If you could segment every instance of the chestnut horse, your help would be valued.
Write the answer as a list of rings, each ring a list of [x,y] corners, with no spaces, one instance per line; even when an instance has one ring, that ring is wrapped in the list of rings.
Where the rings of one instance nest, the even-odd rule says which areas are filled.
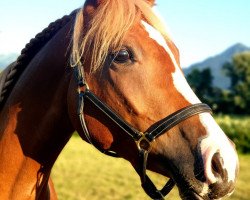
[[[180,68],[178,50],[151,7],[156,3],[152,0],[86,0],[84,7],[53,23],[26,45],[18,59],[2,72],[0,81],[1,89],[0,104],[1,108],[0,117],[0,199],[57,199],[50,176],[51,169],[62,149],[76,130],[82,138],[104,153],[121,157],[129,161],[139,175],[145,192],[153,199],[163,199],[173,186],[177,185],[181,199],[219,199],[233,192],[238,172],[238,159],[234,145],[225,135],[211,116],[209,107],[199,101],[188,85]],[[146,174],[147,169],[169,177],[170,181],[159,191]]]

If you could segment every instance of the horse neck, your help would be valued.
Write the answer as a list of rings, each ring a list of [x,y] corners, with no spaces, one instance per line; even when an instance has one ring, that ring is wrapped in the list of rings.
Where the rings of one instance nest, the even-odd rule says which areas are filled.
[[[67,70],[68,58],[68,47],[70,42],[69,33],[72,23],[71,21],[57,33],[41,50],[32,60],[27,68],[23,73],[13,90],[0,114],[0,186],[1,190],[0,199],[22,199],[22,195],[36,198],[46,190],[51,168],[62,149],[68,141],[74,130],[68,117],[67,104],[67,96],[68,86],[72,73],[70,69]]]

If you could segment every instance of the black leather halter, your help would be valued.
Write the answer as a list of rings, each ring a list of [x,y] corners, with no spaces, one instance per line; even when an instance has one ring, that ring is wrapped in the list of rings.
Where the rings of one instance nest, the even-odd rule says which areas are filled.
[[[153,199],[162,200],[171,190],[174,187],[175,183],[171,178],[161,190],[158,190],[150,179],[146,174],[148,153],[149,154],[151,150],[152,142],[158,137],[170,129],[184,120],[192,116],[202,113],[207,112],[211,113],[211,108],[206,104],[200,103],[191,105],[181,109],[166,117],[152,125],[145,133],[141,132],[135,128],[123,119],[116,113],[107,105],[100,100],[95,94],[91,92],[85,80],[83,68],[82,66],[76,66],[75,69],[77,77],[78,83],[78,89],[79,99],[78,112],[81,123],[82,128],[87,139],[89,143],[93,144],[99,151],[110,156],[118,157],[117,153],[112,151],[101,149],[92,143],[91,137],[85,122],[84,115],[84,100],[88,99],[90,103],[102,112],[125,132],[134,140],[136,144],[138,149],[139,161],[138,166],[136,170],[139,175],[141,179],[141,184],[146,193]]]

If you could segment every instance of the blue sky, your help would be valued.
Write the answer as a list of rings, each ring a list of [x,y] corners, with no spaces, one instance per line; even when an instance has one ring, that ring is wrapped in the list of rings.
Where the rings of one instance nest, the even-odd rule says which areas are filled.
[[[210,56],[217,54],[235,43],[240,42],[250,47],[250,0],[161,0],[157,0],[157,9],[165,21],[172,37],[179,49],[181,54],[181,62],[183,66],[187,66],[195,62],[200,61]],[[0,0],[0,54],[7,54],[13,52],[19,53],[27,42],[51,22],[69,13],[76,8],[82,6],[85,0],[45,0],[41,1],[29,0]]]

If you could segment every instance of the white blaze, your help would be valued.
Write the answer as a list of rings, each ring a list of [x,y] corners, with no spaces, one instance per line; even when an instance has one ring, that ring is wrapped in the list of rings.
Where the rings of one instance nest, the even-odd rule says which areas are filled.
[[[183,96],[187,101],[193,104],[198,103],[200,103],[200,101],[194,93],[188,84],[183,74],[180,69],[174,56],[172,52],[167,44],[165,39],[159,31],[158,31],[153,27],[147,23],[143,21],[141,22],[149,34],[150,38],[154,39],[159,45],[163,47],[170,57],[175,68],[175,72],[173,74],[172,72],[173,81],[174,85],[176,88]]]
[[[219,152],[223,160],[224,164],[223,168],[227,169],[228,175],[228,179],[234,181],[235,177],[236,167],[237,169],[238,158],[235,151],[232,147],[229,141],[223,132],[217,124],[211,115],[207,113],[199,115],[201,122],[205,129],[207,133],[206,137],[200,138],[200,143],[201,151],[203,159],[205,166],[205,171],[208,182],[212,183],[216,182],[216,178],[212,172],[211,163],[214,153]],[[156,41],[159,45],[163,47],[170,57],[175,68],[175,70],[172,74],[173,82],[175,87],[182,95],[186,100],[192,104],[199,103],[201,102],[194,93],[187,82],[177,63],[173,54],[162,34],[153,27],[144,21],[142,21],[142,25],[144,26],[146,31],[149,33],[149,37]]]

